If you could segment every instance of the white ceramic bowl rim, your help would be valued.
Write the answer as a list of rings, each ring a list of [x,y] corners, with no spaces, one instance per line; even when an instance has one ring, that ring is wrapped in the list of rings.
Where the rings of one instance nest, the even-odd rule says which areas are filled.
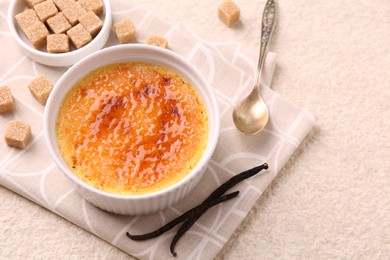
[[[104,21],[103,26],[99,33],[94,37],[92,41],[88,44],[79,49],[73,50],[69,52],[65,53],[48,53],[48,52],[35,49],[32,45],[27,44],[20,36],[16,29],[15,18],[13,12],[18,1],[14,0],[10,2],[8,10],[8,26],[12,34],[18,43],[26,50],[36,55],[48,58],[56,58],[60,59],[64,57],[77,56],[81,54],[92,42],[96,42],[100,41],[103,36],[102,32],[107,30],[111,30],[111,23],[111,9],[110,5],[109,0],[102,0],[104,4]]]
[[[82,59],[64,73],[55,86],[49,98],[45,108],[44,121],[44,130],[46,142],[48,146],[49,151],[58,167],[72,180],[86,189],[103,196],[117,199],[130,200],[136,201],[156,197],[174,190],[184,183],[190,181],[192,176],[199,173],[202,167],[206,167],[208,162],[213,154],[218,141],[220,127],[219,114],[219,110],[213,90],[208,82],[196,67],[187,61],[181,56],[169,50],[158,47],[142,44],[127,44],[106,48],[98,51]],[[62,159],[55,137],[55,132],[54,127],[57,116],[59,104],[59,100],[55,100],[56,92],[60,92],[60,87],[65,84],[72,84],[67,82],[72,75],[81,67],[85,66],[90,60],[95,60],[100,58],[111,52],[120,52],[124,53],[128,52],[139,53],[142,55],[142,51],[151,51],[159,56],[161,56],[178,61],[181,66],[186,66],[201,83],[203,87],[199,88],[195,86],[198,92],[204,92],[199,95],[207,95],[211,102],[211,108],[206,107],[209,114],[209,138],[206,149],[200,160],[191,172],[178,182],[164,189],[151,193],[135,195],[124,195],[105,192],[85,183],[70,170]],[[134,57],[124,57],[123,61],[130,60],[135,60]],[[211,119],[210,111],[213,111],[214,116]],[[108,64],[117,63],[118,61],[105,63]],[[81,78],[71,80],[76,82]],[[61,95],[63,96],[71,87]],[[95,68],[89,68],[88,71],[95,69]],[[54,120],[54,124],[49,123]],[[170,68],[174,71],[176,69]],[[104,66],[102,65],[96,68]]]

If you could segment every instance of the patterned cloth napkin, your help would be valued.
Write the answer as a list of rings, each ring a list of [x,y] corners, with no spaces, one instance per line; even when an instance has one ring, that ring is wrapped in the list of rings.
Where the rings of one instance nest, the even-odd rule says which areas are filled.
[[[268,88],[275,65],[275,53],[268,54],[264,73],[262,95],[270,110],[270,120],[264,131],[254,136],[245,136],[238,133],[233,125],[231,114],[234,104],[248,92],[254,82],[252,76],[257,61],[249,55],[249,51],[234,42],[211,42],[201,38],[189,27],[179,23],[170,24],[157,18],[141,7],[132,5],[125,1],[112,1],[113,10],[121,10],[113,13],[114,22],[128,16],[134,21],[138,34],[138,41],[142,43],[149,35],[156,34],[167,38],[171,50],[183,56],[201,70],[210,82],[216,93],[221,114],[221,130],[219,142],[210,164],[201,182],[189,196],[175,205],[155,214],[140,216],[123,216],[107,213],[93,206],[80,197],[75,191],[72,184],[62,174],[51,159],[46,148],[43,136],[43,115],[44,107],[37,102],[29,92],[27,85],[35,76],[44,73],[54,84],[66,69],[43,66],[29,59],[20,52],[7,28],[4,15],[0,16],[0,34],[2,65],[0,69],[0,85],[7,85],[11,88],[17,108],[12,112],[0,115],[0,134],[4,134],[6,124],[12,119],[20,119],[31,123],[33,138],[26,150],[20,150],[7,147],[4,141],[0,141],[0,184],[61,216],[128,253],[141,259],[166,259],[170,256],[169,245],[176,232],[177,227],[157,238],[141,242],[130,241],[124,234],[128,231],[137,234],[152,231],[204,200],[215,188],[235,174],[265,162],[270,166],[268,171],[243,182],[233,189],[241,191],[238,197],[215,207],[206,212],[178,243],[176,249],[178,259],[212,259],[223,246],[268,185],[294,152],[313,126],[316,118],[308,111],[292,105]],[[115,36],[112,32],[107,46],[118,44]],[[9,3],[2,2],[0,6],[1,14],[5,14]]]

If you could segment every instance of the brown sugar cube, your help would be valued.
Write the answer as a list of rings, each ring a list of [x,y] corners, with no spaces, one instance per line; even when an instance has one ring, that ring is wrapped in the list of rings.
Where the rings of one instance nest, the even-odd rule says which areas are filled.
[[[11,91],[8,86],[0,86],[0,113],[10,111],[14,109],[14,102]]]
[[[104,6],[101,0],[79,0],[80,5],[87,11],[92,11],[97,15],[103,14]]]
[[[123,44],[128,43],[135,42],[136,40],[136,32],[133,24],[131,20],[129,19],[124,19],[114,24],[114,27],[119,43]]]
[[[32,135],[31,130],[31,128],[29,124],[20,120],[14,120],[9,122],[5,131],[5,133],[4,138],[7,145],[13,147],[21,149],[24,149],[27,145],[30,140]]]
[[[230,0],[224,0],[218,7],[218,16],[221,21],[226,25],[230,27],[231,26],[239,20],[240,16],[240,9],[237,5],[237,4]]]
[[[53,88],[53,86],[49,80],[43,75],[40,75],[30,82],[28,86],[32,95],[43,105],[45,105],[48,98]]]
[[[56,16],[51,17],[47,20],[47,24],[50,29],[56,34],[60,34],[65,32],[71,28],[72,27],[68,21],[65,17],[62,12],[60,12],[55,15]]]
[[[53,0],[54,3],[60,11],[64,10],[69,4],[73,4],[77,1],[73,0]]]
[[[79,17],[85,14],[86,12],[87,11],[83,8],[81,6],[78,2],[74,2],[76,3],[71,3],[64,9],[62,11],[64,15],[70,23],[73,26],[77,24],[78,22]]]
[[[46,44],[46,36],[50,34],[44,23],[43,23],[39,21],[35,23],[26,29],[25,33],[27,37],[35,48],[39,49],[43,48]]]
[[[58,10],[54,4],[51,0],[47,0],[34,6],[34,9],[36,12],[41,21],[44,22],[49,18],[57,14],[58,12]]]
[[[152,45],[153,45],[164,48],[168,48],[168,43],[166,39],[162,37],[155,35],[151,35],[153,36],[148,37],[146,41],[147,44]]]
[[[79,19],[80,24],[81,24],[87,29],[89,33],[93,36],[97,35],[103,26],[103,23],[97,15],[92,11],[88,11],[86,14],[82,15]]]
[[[24,1],[28,7],[33,8],[34,5],[35,7],[35,5],[40,3],[44,1],[45,0],[24,0]]]
[[[78,49],[89,43],[92,39],[92,37],[91,35],[85,27],[81,24],[78,24],[66,32],[68,33],[66,34],[68,35],[71,41],[77,49]]]
[[[70,49],[69,44],[69,39],[68,35],[64,34],[52,34],[47,36],[47,51],[50,53],[62,53],[69,52]]]
[[[27,28],[33,24],[40,21],[40,20],[35,11],[36,10],[30,9],[26,9],[26,10],[16,15],[15,17],[19,25],[23,31],[26,31]]]

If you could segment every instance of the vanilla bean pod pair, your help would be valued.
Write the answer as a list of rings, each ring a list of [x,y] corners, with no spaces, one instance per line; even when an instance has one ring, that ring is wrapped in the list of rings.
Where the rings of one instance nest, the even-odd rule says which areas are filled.
[[[223,202],[231,199],[235,197],[239,194],[239,190],[225,195],[222,195],[228,190],[244,180],[253,176],[263,170],[268,169],[268,165],[269,164],[265,163],[261,165],[240,173],[234,176],[227,181],[221,185],[208,196],[202,203],[179,216],[155,231],[148,233],[140,235],[132,235],[127,232],[126,234],[130,239],[138,241],[141,240],[145,240],[157,237],[179,224],[179,223],[184,222],[178,230],[172,241],[170,246],[170,250],[173,256],[176,256],[175,247],[178,241],[207,210],[212,207]]]

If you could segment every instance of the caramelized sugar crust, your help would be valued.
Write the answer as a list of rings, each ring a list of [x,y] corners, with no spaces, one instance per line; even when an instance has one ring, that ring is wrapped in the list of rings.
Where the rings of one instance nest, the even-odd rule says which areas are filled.
[[[175,183],[187,175],[200,159],[205,149],[208,136],[208,120],[205,106],[194,88],[178,75],[161,67],[143,63],[121,63],[107,66],[93,71],[77,83],[66,96],[60,109],[57,121],[56,131],[60,150],[67,164],[79,178],[97,188],[108,192],[122,194],[142,194],[160,190]]]

